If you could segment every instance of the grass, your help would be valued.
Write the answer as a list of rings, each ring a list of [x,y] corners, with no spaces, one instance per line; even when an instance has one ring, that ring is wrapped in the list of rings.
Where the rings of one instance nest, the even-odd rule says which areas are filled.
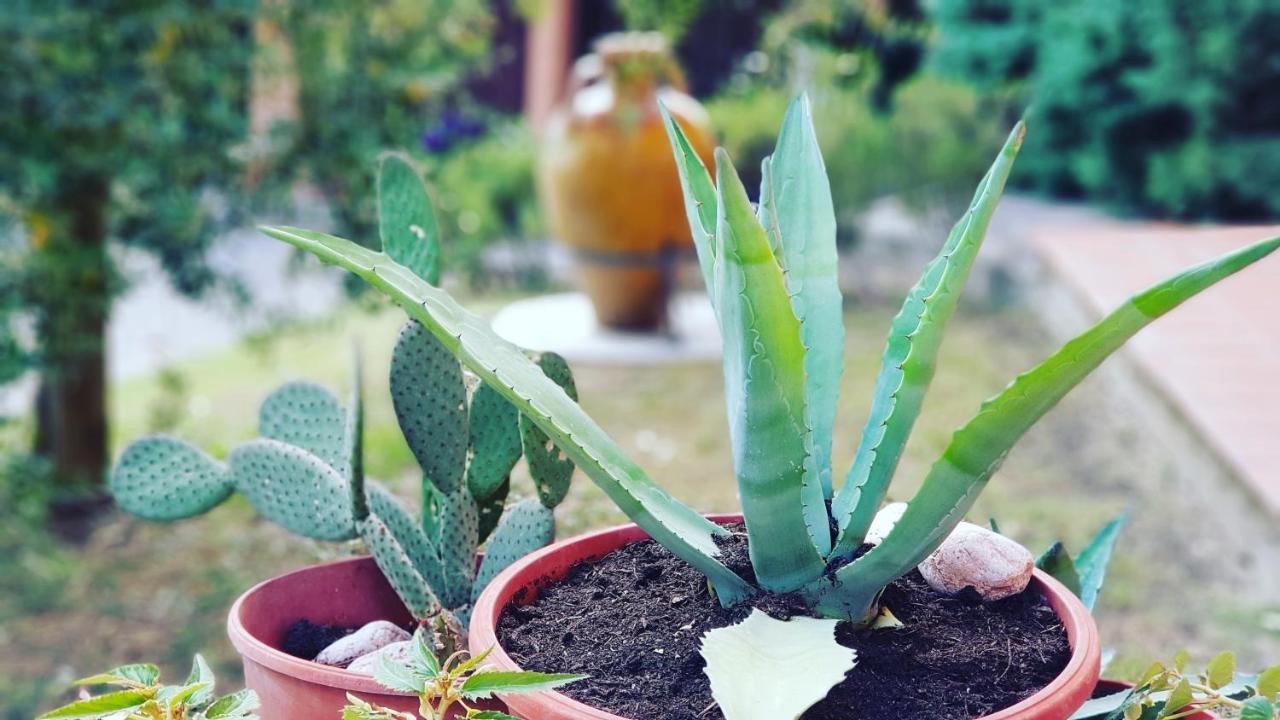
[[[228,688],[239,682],[239,662],[224,636],[225,612],[235,597],[253,583],[293,567],[356,551],[353,545],[324,545],[298,539],[259,519],[243,501],[235,499],[205,517],[166,526],[113,516],[80,548],[74,550],[19,537],[18,551],[0,553],[0,580],[7,588],[0,600],[0,720],[24,719],[64,698],[68,680],[117,663],[159,660],[171,678],[184,674],[192,652],[204,651]],[[1119,650],[1118,674],[1138,672],[1153,657],[1168,657],[1185,645],[1203,659],[1222,648],[1236,649],[1245,668],[1280,657],[1280,607],[1247,586],[1223,586],[1213,568],[1186,559],[1194,542],[1201,557],[1230,557],[1231,547],[1202,552],[1212,538],[1186,537],[1179,529],[1196,511],[1161,493],[1139,490],[1131,477],[1167,471],[1139,429],[1108,405],[1106,388],[1095,379],[1082,387],[1019,444],[971,514],[975,522],[998,517],[1003,531],[1036,550],[1059,538],[1077,550],[1094,530],[1127,506],[1137,510],[1100,603],[1099,618],[1107,644]],[[112,388],[115,447],[152,429],[172,431],[222,455],[230,445],[253,434],[257,401],[282,380],[304,376],[337,389],[346,388],[352,338],[361,344],[367,370],[368,471],[413,497],[417,481],[411,456],[398,434],[386,389],[385,364],[402,316],[396,311],[350,309],[324,322],[291,328]],[[718,365],[656,367],[575,367],[583,405],[654,477],[678,497],[704,511],[729,511],[737,508]],[[1049,344],[1030,317],[1016,312],[985,315],[963,312],[952,324],[933,388],[898,474],[894,497],[904,500],[957,426],[987,397],[1047,352]],[[892,309],[862,307],[848,313],[847,367],[834,452],[839,475],[853,454]],[[624,519],[582,475],[557,515],[562,536]],[[529,492],[528,481],[517,468],[516,491]]]

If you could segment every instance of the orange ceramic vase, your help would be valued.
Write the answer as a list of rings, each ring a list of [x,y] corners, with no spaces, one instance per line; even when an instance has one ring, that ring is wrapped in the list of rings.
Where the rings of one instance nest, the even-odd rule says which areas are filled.
[[[591,298],[600,324],[617,329],[652,330],[662,326],[678,260],[692,251],[678,174],[659,110],[661,101],[679,122],[704,163],[710,168],[714,143],[705,109],[684,91],[684,80],[661,35],[645,33],[608,35],[596,43],[596,52],[577,61],[567,103],[551,120],[539,158],[538,187],[553,232],[573,253],[581,284]]]

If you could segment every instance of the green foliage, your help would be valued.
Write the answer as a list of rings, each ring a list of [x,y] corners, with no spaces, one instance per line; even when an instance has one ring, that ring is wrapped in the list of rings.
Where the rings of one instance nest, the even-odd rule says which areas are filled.
[[[495,694],[514,694],[539,692],[553,689],[587,677],[583,675],[496,670],[482,665],[489,652],[470,658],[466,652],[455,653],[442,660],[437,658],[424,631],[420,629],[415,634],[408,658],[404,663],[396,663],[383,658],[374,675],[376,681],[391,690],[416,695],[420,702],[419,715],[385,709],[348,693],[348,704],[343,713],[343,720],[430,720],[444,720],[455,717],[471,720],[518,720],[502,712],[473,708],[469,702],[491,698]]]
[[[781,205],[785,193],[768,193],[760,216],[751,208],[745,189],[723,150],[718,152],[715,185],[676,123],[667,125],[686,197],[686,208],[725,346],[726,403],[757,588],[721,563],[714,538],[723,531],[661,491],[539,366],[444,293],[383,254],[330,235],[291,228],[266,228],[266,233],[346,268],[392,299],[450,352],[560,446],[627,515],[672,552],[705,573],[726,606],[760,590],[797,591],[818,615],[871,623],[883,587],[912,569],[942,542],[963,517],[1017,440],[1064,396],[1135,333],[1186,300],[1278,249],[1280,238],[1269,239],[1194,267],[1140,293],[982,405],[977,414],[959,429],[892,531],[876,547],[853,559],[867,529],[853,518],[874,515],[884,490],[854,483],[825,518],[841,530],[834,551],[821,554],[805,524],[804,476],[810,450],[818,446],[806,408],[806,336],[815,344],[832,340],[828,335],[805,335],[804,325],[822,303],[811,305],[804,285],[822,286],[836,267],[810,259],[832,257],[829,246],[792,256],[785,248],[798,242],[834,244],[829,218],[811,217]],[[865,438],[890,480],[929,377],[947,316],[951,314],[1022,140],[1020,123],[976,191],[972,206],[925,275],[894,327],[877,398],[882,403]],[[767,191],[800,181],[804,189],[793,196],[813,214],[832,212],[821,196],[822,161],[813,129],[793,125],[811,123],[800,98],[767,168]],[[1084,554],[1077,568],[1083,593],[1096,595],[1118,524]],[[875,427],[900,422],[902,442],[885,443]]]
[[[1133,688],[1090,700],[1072,716],[1070,720],[1171,720],[1200,712],[1208,713],[1216,717],[1237,717],[1243,720],[1275,720],[1280,717],[1280,705],[1276,705],[1280,689],[1280,666],[1274,666],[1255,676],[1237,673],[1234,653],[1224,652],[1212,658],[1201,672],[1188,671],[1189,655],[1184,651],[1178,653],[1170,664],[1156,662],[1148,668]]]
[[[655,31],[660,33],[674,45],[680,41],[697,18],[703,7],[703,0],[615,0],[614,4],[622,18],[625,29],[631,31]]]
[[[258,698],[253,691],[243,690],[215,699],[214,693],[215,677],[203,657],[196,654],[191,672],[182,685],[161,685],[158,667],[150,664],[125,665],[74,682],[79,686],[113,686],[123,688],[79,700],[41,715],[37,720],[257,720]]]
[[[1038,557],[1035,566],[1061,582],[1080,598],[1088,609],[1092,610],[1102,587],[1113,551],[1120,534],[1129,521],[1129,513],[1125,512],[1105,525],[1090,541],[1075,559],[1070,556],[1061,542],[1057,542]]]
[[[1038,2],[1028,0],[946,0],[939,3],[937,19],[941,40],[933,61],[936,68],[1004,91],[1035,108],[1039,129],[1020,181],[1039,190],[1060,195],[1083,196],[1128,212],[1188,218],[1256,219],[1280,213],[1280,200],[1271,189],[1280,186],[1280,104],[1267,89],[1280,82],[1280,52],[1273,40],[1280,31],[1280,6],[1266,0],[1213,3],[1171,3],[1160,0]]]

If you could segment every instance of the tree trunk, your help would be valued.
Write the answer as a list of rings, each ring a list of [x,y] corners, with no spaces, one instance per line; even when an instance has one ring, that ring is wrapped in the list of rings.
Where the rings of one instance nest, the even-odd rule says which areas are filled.
[[[35,453],[51,463],[59,488],[55,518],[83,527],[104,503],[103,481],[108,463],[108,432],[105,335],[110,303],[110,267],[107,253],[105,213],[108,189],[103,181],[76,183],[77,190],[62,203],[65,221],[37,254],[36,284],[32,291],[38,311],[37,325],[42,356],[40,389],[37,395]]]

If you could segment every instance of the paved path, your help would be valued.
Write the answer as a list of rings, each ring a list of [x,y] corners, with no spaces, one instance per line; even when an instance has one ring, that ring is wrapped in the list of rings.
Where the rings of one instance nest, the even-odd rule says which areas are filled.
[[[1280,517],[1280,257],[1274,255],[1191,300],[1137,335],[1126,351],[1175,408],[1272,514]],[[1280,227],[1202,228],[1160,224],[1114,223],[1086,228],[1040,227],[1032,237],[1050,267],[1099,318],[1134,292],[1181,269],[1262,238],[1280,234]]]

